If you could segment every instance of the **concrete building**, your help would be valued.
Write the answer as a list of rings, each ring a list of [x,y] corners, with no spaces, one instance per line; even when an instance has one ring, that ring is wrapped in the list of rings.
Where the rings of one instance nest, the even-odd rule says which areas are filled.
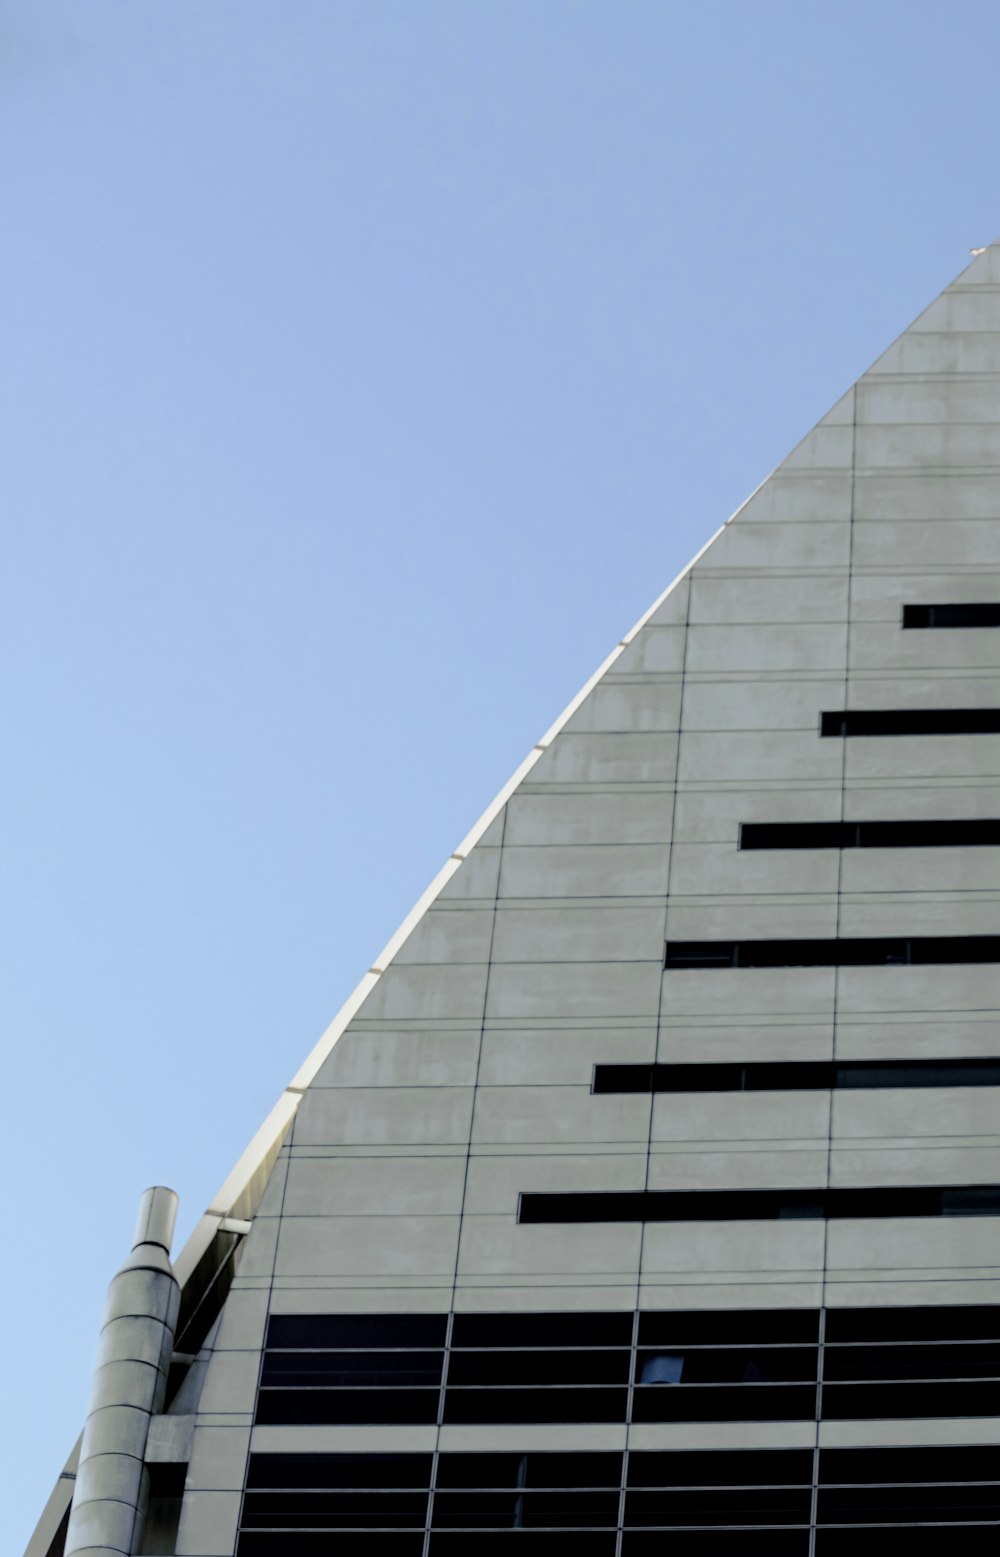
[[[77,1466],[71,1458],[28,1549],[32,1557],[131,1550],[201,1557],[532,1555],[563,1539],[574,1557],[839,1556],[880,1530],[897,1530],[909,1554],[994,1552],[1000,1507],[1000,244],[983,252],[832,409],[621,642],[460,847],[290,1084],[177,1260],[180,1314],[171,1322],[164,1233],[140,1229],[134,1257],[153,1284],[98,1370],[70,1539],[64,1535]]]

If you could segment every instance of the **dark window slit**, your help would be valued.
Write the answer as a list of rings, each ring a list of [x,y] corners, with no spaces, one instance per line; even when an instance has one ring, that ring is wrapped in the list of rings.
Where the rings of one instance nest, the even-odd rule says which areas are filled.
[[[622,1065],[597,1064],[594,1069],[593,1088],[594,1094],[710,1092],[999,1086],[1000,1082],[1000,1060],[976,1057],[944,1060],[859,1060],[848,1062],[802,1061],[749,1063]]]
[[[768,850],[875,848],[988,847],[1000,846],[1000,818],[835,822],[743,823],[740,828],[739,847],[741,851]]]
[[[657,1221],[699,1221],[876,1218],[1000,1215],[1000,1184],[965,1186],[909,1186],[854,1189],[793,1189],[696,1191],[638,1191],[583,1193],[521,1193],[518,1219],[521,1224]]]
[[[902,608],[902,629],[940,629],[993,628],[1000,627],[1000,602],[964,602],[960,603],[904,604]]]
[[[666,945],[665,968],[684,969],[839,966],[951,965],[1000,963],[1000,935],[976,936],[878,937],[843,937],[824,939],[780,939],[702,942],[671,940]]]
[[[957,735],[980,735],[1000,733],[1000,708],[915,708],[911,709],[878,709],[825,711],[820,715],[820,736],[834,738]]]

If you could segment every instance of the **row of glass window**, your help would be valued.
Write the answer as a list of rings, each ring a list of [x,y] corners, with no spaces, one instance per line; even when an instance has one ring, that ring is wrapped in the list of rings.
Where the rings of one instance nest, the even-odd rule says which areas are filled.
[[[1000,961],[1000,935],[944,935],[938,936],[794,938],[692,941],[670,939],[666,944],[664,961],[667,971],[683,969],[864,966],[993,964]]]
[[[447,1314],[271,1314],[266,1335],[266,1351],[416,1351],[449,1348],[455,1350],[629,1348],[637,1325],[638,1346],[805,1345],[819,1341],[821,1313],[825,1343],[973,1342],[1000,1338],[1000,1305],[947,1305],[924,1307],[867,1307],[667,1310],[568,1311],[454,1313],[449,1338]]]
[[[860,1449],[703,1451],[607,1453],[508,1452],[381,1455],[255,1454],[250,1457],[239,1557],[319,1553],[330,1532],[352,1530],[351,1547],[386,1537],[386,1552],[409,1553],[406,1539],[421,1540],[429,1521],[432,1552],[458,1551],[450,1540],[474,1533],[478,1549],[530,1553],[562,1532],[572,1535],[574,1552],[618,1552],[616,1526],[623,1519],[622,1557],[645,1553],[644,1532],[658,1531],[659,1551],[666,1531],[671,1555],[808,1551],[814,1472],[818,1473],[816,1518],[827,1557],[848,1549],[836,1541],[856,1540],[867,1530],[901,1529],[911,1551],[941,1550],[927,1542],[953,1539],[962,1553],[995,1550],[1000,1509],[1000,1446],[966,1445]]]
[[[804,1061],[698,1064],[679,1063],[638,1065],[599,1064],[594,1067],[592,1089],[595,1094],[606,1094],[865,1089],[896,1089],[1000,1086],[1000,1059],[973,1057],[942,1060],[906,1060]]]
[[[583,1423],[759,1421],[856,1420],[1000,1416],[1000,1380],[933,1383],[823,1384],[821,1403],[816,1385],[778,1386],[751,1383],[725,1387],[641,1387],[634,1389],[629,1417],[629,1391],[615,1388],[446,1390],[440,1417],[445,1424],[500,1423]],[[258,1394],[255,1422],[266,1425],[434,1424],[442,1402],[439,1390],[262,1389]]]
[[[816,1347],[769,1346],[756,1348],[706,1346],[674,1351],[640,1348],[635,1355],[635,1383],[714,1385],[733,1383],[773,1384],[817,1379],[819,1353]],[[448,1369],[448,1387],[576,1386],[628,1384],[632,1377],[632,1351],[623,1349],[451,1352]],[[827,1345],[824,1351],[823,1377],[827,1381],[853,1381],[1000,1378],[1000,1341],[954,1343],[877,1345]],[[264,1386],[361,1387],[425,1387],[441,1385],[444,1352],[280,1352],[265,1355],[262,1379]]]
[[[624,1525],[688,1526],[810,1523],[812,1487],[799,1487],[757,1489],[653,1489],[627,1492],[622,1510],[619,1489],[544,1491],[435,1492],[430,1518],[437,1527],[489,1528],[594,1527]],[[428,1518],[428,1492],[246,1493],[243,1520],[244,1528],[385,1528],[423,1526]],[[819,1488],[817,1519],[822,1523],[850,1523],[1000,1519],[1000,1485],[990,1484],[957,1487],[948,1485]]]
[[[882,1540],[889,1529],[898,1529],[908,1557],[941,1557],[942,1550],[960,1552],[963,1557],[995,1557],[998,1537],[997,1522],[977,1524],[955,1523],[819,1527],[813,1536],[807,1526],[793,1529],[773,1527],[685,1530],[673,1528],[666,1534],[661,1529],[589,1530],[574,1528],[565,1532],[572,1543],[573,1557],[663,1557],[666,1550],[670,1557],[814,1557],[857,1557],[860,1542]],[[561,1535],[554,1530],[432,1530],[427,1543],[423,1531],[355,1531],[347,1548],[338,1536],[337,1547],[332,1549],[329,1532],[244,1531],[240,1536],[236,1557],[330,1557],[333,1549],[358,1557],[454,1557],[468,1557],[470,1533],[479,1557],[552,1557],[552,1545]]]
[[[257,1423],[272,1425],[488,1423],[638,1422],[826,1420],[1000,1415],[1000,1309],[973,1307],[916,1310],[831,1310],[826,1313],[824,1346],[819,1346],[820,1315],[816,1310],[670,1313],[628,1314],[455,1315],[450,1346],[411,1350],[398,1343],[447,1336],[446,1315],[273,1316],[255,1410]],[[311,1336],[317,1341],[349,1343],[341,1348],[287,1344]],[[483,1343],[494,1334],[494,1347],[456,1345],[456,1339]],[[586,1337],[601,1344],[567,1346]],[[635,1329],[639,1344],[625,1344]]]
[[[740,825],[739,848],[743,850],[854,848],[992,847],[1000,845],[1000,818],[979,818],[820,822],[748,822]]]
[[[822,1448],[817,1463],[812,1449],[688,1450],[630,1451],[626,1462],[621,1452],[564,1452],[545,1450],[522,1452],[442,1452],[435,1458],[429,1453],[366,1454],[308,1453],[253,1453],[250,1458],[246,1485],[249,1491],[359,1489],[401,1490],[430,1488],[432,1476],[437,1489],[507,1489],[542,1490],[619,1488],[624,1478],[630,1488],[681,1490],[736,1491],[810,1485],[817,1470],[819,1484],[832,1487],[955,1485],[995,1485],[1000,1479],[1000,1445]]]
[[[1000,708],[990,707],[968,708],[940,707],[935,708],[877,709],[860,709],[825,711],[820,715],[820,736],[833,738],[962,735],[983,735],[1000,733]]]
[[[805,1188],[590,1192],[523,1192],[518,1200],[518,1221],[521,1225],[576,1223],[686,1222],[991,1217],[1000,1216],[1000,1183],[980,1184],[908,1185],[855,1188]]]

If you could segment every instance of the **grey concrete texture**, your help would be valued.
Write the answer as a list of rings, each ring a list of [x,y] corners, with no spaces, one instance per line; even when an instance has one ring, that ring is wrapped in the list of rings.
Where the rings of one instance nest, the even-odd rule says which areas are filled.
[[[185,1491],[176,1548],[177,1557],[231,1557],[235,1549],[241,1494],[239,1490],[192,1490]]]
[[[169,1413],[159,1414],[151,1419],[145,1454],[147,1465],[186,1465],[190,1459],[195,1419],[195,1414],[178,1410],[178,1398],[171,1400]]]
[[[232,1490],[242,1487],[250,1443],[251,1429],[243,1427],[201,1426],[194,1443],[187,1468],[186,1487],[192,1490]]]
[[[81,1504],[105,1500],[125,1503],[133,1494],[135,1477],[141,1470],[141,1456],[138,1463],[129,1463],[124,1456],[115,1453],[93,1455],[77,1472],[76,1489]]]
[[[125,1402],[150,1401],[150,1409],[157,1408],[154,1403],[160,1386],[160,1369],[158,1364],[131,1360],[110,1361],[96,1369],[93,1377],[91,1397],[91,1410],[96,1411]]]
[[[116,1317],[107,1323],[101,1331],[95,1368],[99,1369],[106,1364],[128,1360],[160,1366],[165,1358],[169,1363],[169,1351],[173,1338],[172,1329],[165,1324],[137,1315],[129,1314]]]
[[[109,1498],[95,1498],[74,1507],[65,1550],[72,1551],[75,1557],[82,1552],[119,1553],[128,1554],[134,1551],[136,1527],[135,1493],[130,1491],[128,1502]],[[141,1475],[141,1462],[136,1472],[137,1481]]]

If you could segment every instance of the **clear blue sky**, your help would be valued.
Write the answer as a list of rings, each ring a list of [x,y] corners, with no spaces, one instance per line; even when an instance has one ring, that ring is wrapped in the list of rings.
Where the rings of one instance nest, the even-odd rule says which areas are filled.
[[[126,1249],[138,1193],[157,1180],[181,1191],[183,1238],[291,1074],[413,901],[528,748],[658,591],[882,348],[1000,228],[1000,13],[993,0],[686,0],[6,0],[0,7],[0,506],[3,540],[0,580],[0,1015],[4,1040],[5,1392],[18,1426],[5,1452],[4,1524],[19,1552],[82,1420],[106,1281]]]

